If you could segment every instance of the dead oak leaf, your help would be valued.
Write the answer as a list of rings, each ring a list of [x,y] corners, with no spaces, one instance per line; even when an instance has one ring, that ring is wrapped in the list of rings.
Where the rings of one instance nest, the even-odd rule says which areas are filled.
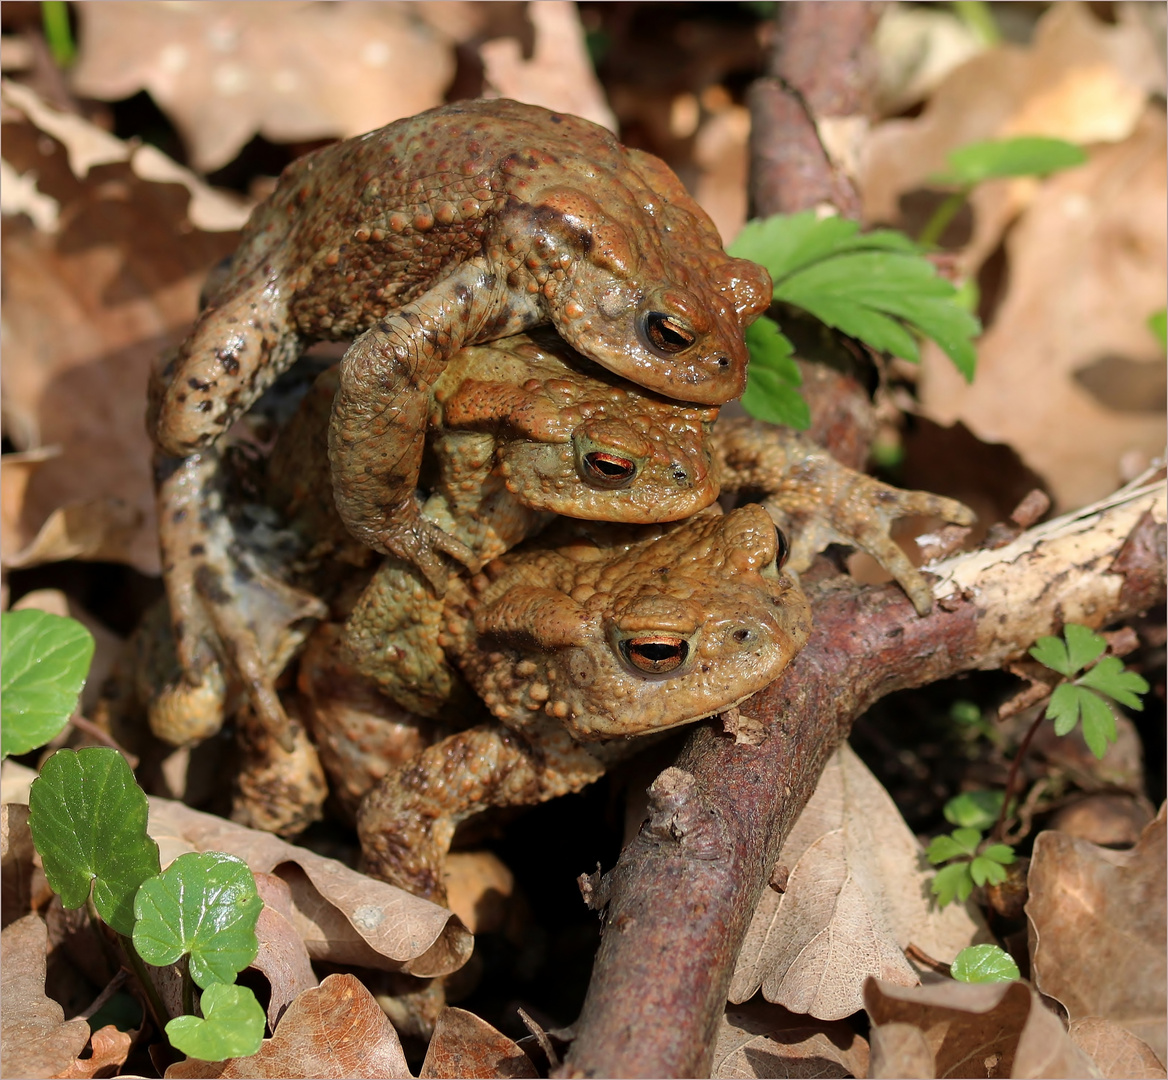
[[[1071,1022],[1068,1032],[1073,1042],[1097,1063],[1105,1080],[1164,1080],[1168,1073],[1149,1045],[1116,1022],[1099,1017],[1087,1017]]]
[[[1155,820],[1146,827],[1138,844],[1129,851],[1115,851],[1050,829],[1036,837],[1028,880],[1030,898],[1026,906],[1031,935],[1032,968],[1037,987],[1063,1004],[1072,1022],[1091,1015],[1116,1021],[1148,1044],[1165,1063],[1168,966],[1164,882],[1167,869],[1165,809],[1163,805]]]
[[[348,1078],[411,1078],[396,1031],[366,987],[351,974],[328,975],[319,987],[304,992],[288,1007],[272,1038],[264,1040],[257,1054],[216,1063],[189,1059],[170,1067],[164,1075],[168,1078],[255,1078],[265,1080],[310,1077],[326,1080]]]
[[[890,796],[846,744],[829,762],[815,792],[786,841],[778,861],[790,870],[784,893],[766,890],[752,919],[731,984],[729,998],[736,1003],[749,999],[760,986],[767,1000],[821,1019],[840,1019],[860,1009],[863,982],[870,974],[903,985],[914,985],[919,978],[902,953],[911,942],[938,960],[951,961],[959,950],[979,939],[984,930],[965,907],[954,904],[938,911],[927,890],[932,871]]]
[[[751,1002],[741,1007],[727,1009],[719,1025],[711,1069],[714,1080],[748,1080],[752,1078],[841,1077],[868,1075],[868,1043],[846,1023],[839,1021],[819,1021],[807,1016],[792,1013],[779,1006]]]
[[[52,1080],[91,1080],[101,1071],[118,1069],[124,1063],[131,1049],[133,1040],[129,1033],[121,1031],[112,1024],[103,1027],[93,1033],[90,1042],[91,1053],[86,1057],[76,1059],[70,1067],[56,1074]]]
[[[533,1078],[539,1075],[532,1062],[516,1042],[473,1013],[461,1009],[448,1007],[440,1013],[418,1078],[481,1078],[487,1080],[498,1078]]]
[[[0,946],[4,959],[4,1005],[0,1015],[0,1058],[3,1077],[53,1076],[71,1068],[90,1038],[89,1024],[79,1018],[65,1022],[62,1006],[45,995],[47,928],[39,915],[29,914],[11,923],[0,932]]]
[[[270,986],[267,1014],[269,1025],[274,1031],[285,1010],[299,995],[319,985],[305,944],[293,925],[294,914],[291,892],[286,882],[273,874],[255,873],[257,889],[264,903],[257,922],[256,933],[259,944],[257,954],[251,965],[266,977]]]
[[[79,11],[81,52],[71,77],[77,93],[113,101],[146,89],[181,132],[196,167],[205,172],[227,164],[256,133],[276,143],[357,135],[440,104],[455,71],[452,45],[407,5],[343,1],[325,4],[283,0],[257,5],[208,0],[198,4],[159,4],[145,0],[120,0]]]

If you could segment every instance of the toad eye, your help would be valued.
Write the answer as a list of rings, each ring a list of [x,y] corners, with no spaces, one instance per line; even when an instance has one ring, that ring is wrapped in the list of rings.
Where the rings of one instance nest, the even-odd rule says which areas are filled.
[[[637,466],[634,461],[618,455],[601,451],[592,451],[583,455],[580,460],[584,479],[598,487],[609,488],[619,488],[630,482],[637,474]]]
[[[677,318],[658,311],[650,311],[644,317],[644,334],[650,347],[662,354],[670,355],[678,353],[694,344],[696,336],[692,329]]]
[[[775,528],[776,538],[776,559],[775,561],[776,569],[782,569],[789,557],[790,553],[790,545],[788,539],[783,531],[776,524]]]
[[[662,674],[671,672],[683,665],[689,653],[689,645],[685,639],[671,635],[643,635],[622,640],[619,644],[620,651],[628,663],[639,670],[652,674]]]

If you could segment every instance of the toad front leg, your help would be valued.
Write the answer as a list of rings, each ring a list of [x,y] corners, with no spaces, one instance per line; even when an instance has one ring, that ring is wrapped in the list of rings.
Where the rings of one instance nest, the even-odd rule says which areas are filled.
[[[488,807],[529,805],[578,790],[602,776],[605,765],[557,726],[540,725],[537,747],[505,727],[491,722],[447,737],[386,778],[363,800],[358,817],[364,872],[440,904],[446,904],[444,873],[445,861],[457,824]]]
[[[359,540],[379,552],[396,555],[417,566],[440,595],[445,587],[446,570],[436,552],[441,551],[475,569],[478,564],[470,548],[422,517],[415,495],[433,386],[447,360],[466,343],[500,337],[535,325],[542,316],[535,298],[516,301],[517,291],[500,288],[495,276],[481,264],[467,263],[416,301],[358,337],[344,356],[329,430],[329,450],[336,506],[347,528]]]

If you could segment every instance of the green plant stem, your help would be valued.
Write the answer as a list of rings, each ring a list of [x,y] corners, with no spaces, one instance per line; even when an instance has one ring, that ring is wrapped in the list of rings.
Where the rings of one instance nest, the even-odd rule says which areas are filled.
[[[981,43],[989,47],[993,47],[1001,42],[1001,34],[988,3],[983,0],[953,0],[952,6],[956,14],[967,27],[973,31]]]
[[[936,209],[919,234],[917,240],[924,247],[931,247],[936,245],[946,228],[964,205],[970,192],[970,188],[964,188],[960,191],[949,194]]]
[[[1039,728],[1045,720],[1045,710],[1037,716],[1024,737],[1011,763],[1007,778],[1002,806],[992,831],[988,838],[1002,843],[1005,824],[1014,794],[1014,789],[1020,764]]]
[[[184,1015],[195,1015],[195,983],[190,973],[189,954],[185,954],[178,962],[182,977],[182,1005]]]
[[[42,0],[42,23],[46,39],[54,61],[60,68],[65,69],[73,64],[76,54],[76,50],[69,22],[68,8],[64,0]]]
[[[119,939],[131,966],[143,989],[151,1013],[160,1033],[165,1031],[165,1026],[170,1017],[143,960],[138,953],[130,937],[118,933]]]

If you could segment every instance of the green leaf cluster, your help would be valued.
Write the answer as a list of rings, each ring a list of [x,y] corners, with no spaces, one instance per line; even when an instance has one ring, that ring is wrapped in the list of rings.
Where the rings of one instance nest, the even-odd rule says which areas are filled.
[[[1114,656],[1102,656],[1107,646],[1105,639],[1080,624],[1068,623],[1064,628],[1064,639],[1045,635],[1030,650],[1031,657],[1068,679],[1054,690],[1046,709],[1046,718],[1053,720],[1056,734],[1063,736],[1071,732],[1081,720],[1084,739],[1094,755],[1102,759],[1109,744],[1118,738],[1111,700],[1140,712],[1144,707],[1139,695],[1149,691],[1149,684],[1137,673],[1127,671],[1120,659]]]
[[[172,1019],[165,1027],[174,1048],[205,1061],[256,1053],[262,1042],[266,1017],[250,989],[231,985],[257,954],[256,922],[263,905],[248,865],[233,856],[215,852],[183,854],[161,873],[158,845],[147,833],[148,802],[124,758],[112,748],[94,747],[60,751],[47,760],[29,792],[29,826],[48,881],[67,909],[81,907],[92,897],[94,910],[121,936],[139,976],[149,982],[142,960],[160,967],[186,960],[184,975],[203,989],[203,1017],[187,1016]]]
[[[1013,863],[1016,857],[1012,846],[1004,844],[991,844],[981,852],[982,834],[977,828],[959,827],[950,834],[935,837],[926,852],[929,862],[935,865],[956,859],[936,873],[931,888],[932,893],[937,897],[939,906],[944,907],[955,899],[963,902],[970,896],[975,885],[998,884],[1006,880],[1007,874],[1005,867]]]
[[[32,609],[4,612],[0,617],[3,656],[0,677],[0,757],[25,753],[47,743],[59,733],[72,715],[86,681],[94,650],[94,639],[87,629],[76,620]]]
[[[968,983],[990,983],[1016,981],[1021,977],[1017,964],[1011,956],[997,945],[989,944],[982,944],[968,947],[960,951],[951,965],[951,975],[955,980]]]
[[[837,217],[819,218],[813,211],[792,215],[779,215],[748,223],[728,250],[731,254],[758,262],[768,270],[774,284],[774,300],[801,308],[825,324],[862,341],[877,350],[919,362],[918,334],[935,340],[967,379],[972,379],[977,359],[971,339],[980,332],[979,320],[956,301],[957,289],[942,277],[911,240],[898,231],[883,229],[861,234],[857,222]]]

